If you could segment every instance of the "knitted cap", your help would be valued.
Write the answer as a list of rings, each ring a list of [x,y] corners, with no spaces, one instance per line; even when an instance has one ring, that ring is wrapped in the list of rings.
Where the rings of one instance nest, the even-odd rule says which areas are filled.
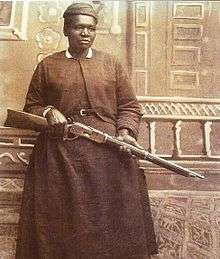
[[[98,20],[98,16],[97,13],[91,5],[86,3],[75,3],[68,6],[63,15],[63,19],[68,18],[73,15],[77,15],[81,14],[91,16]]]

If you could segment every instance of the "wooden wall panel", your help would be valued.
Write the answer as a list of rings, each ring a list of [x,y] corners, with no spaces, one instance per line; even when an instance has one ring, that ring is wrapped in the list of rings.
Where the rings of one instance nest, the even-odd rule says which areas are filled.
[[[148,80],[148,94],[155,96],[165,96],[200,97],[220,97],[219,78],[219,60],[218,56],[220,47],[219,40],[220,34],[219,30],[220,26],[219,17],[220,1],[152,1],[150,8],[150,38],[148,42],[148,61],[149,59],[147,71],[149,71]]]
[[[170,95],[174,94],[176,95],[185,96],[206,97],[219,96],[220,92],[214,79],[214,69],[216,65],[214,58],[216,49],[215,40],[217,35],[213,33],[213,23],[215,20],[216,26],[220,25],[214,14],[214,9],[211,2],[196,1],[180,2],[175,1],[169,4],[168,19],[168,46],[169,46],[167,58],[168,66],[167,76],[170,77],[170,82],[167,86],[167,94]],[[173,80],[175,74],[178,74],[178,78],[180,82],[182,81],[185,83],[179,83]]]
[[[133,1],[129,3],[130,5],[131,13],[129,23],[130,27],[127,28],[129,33],[130,37],[129,41],[127,42],[130,53],[129,54],[131,61],[131,67],[130,67],[133,78],[133,84],[137,95],[147,95],[149,91],[148,87],[149,73],[149,67],[150,62],[149,58],[149,50],[150,52],[149,44],[150,30],[149,25],[150,25],[149,21],[150,17],[150,2],[142,1]]]

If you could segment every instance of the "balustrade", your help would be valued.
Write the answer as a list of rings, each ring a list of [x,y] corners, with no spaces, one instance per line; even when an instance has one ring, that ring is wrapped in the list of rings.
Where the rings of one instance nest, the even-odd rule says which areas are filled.
[[[139,97],[139,100],[142,106],[144,115],[143,116],[143,121],[148,124],[149,144],[149,152],[156,154],[156,148],[157,138],[156,133],[158,124],[168,122],[172,124],[173,140],[173,148],[172,155],[160,154],[159,155],[167,157],[171,159],[188,160],[212,160],[220,161],[220,146],[219,149],[219,154],[212,155],[212,146],[211,138],[212,126],[217,123],[220,127],[220,100],[218,99],[179,98],[155,97]],[[182,147],[181,136],[182,126],[191,122],[195,122],[200,124],[202,129],[201,137],[202,139],[202,154],[184,154],[181,148]],[[192,134],[189,130],[189,139]],[[219,139],[220,137],[220,131],[219,133]]]

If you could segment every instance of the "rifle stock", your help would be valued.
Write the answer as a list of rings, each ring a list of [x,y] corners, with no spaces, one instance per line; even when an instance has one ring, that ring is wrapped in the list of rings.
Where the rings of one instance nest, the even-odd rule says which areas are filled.
[[[14,110],[10,109],[7,109],[7,119],[5,123],[5,126],[15,127],[16,128],[27,129],[37,131],[41,131],[45,129],[48,125],[47,120],[43,117],[28,113],[21,111]]]
[[[159,166],[167,169],[184,176],[196,177],[204,180],[204,176],[197,173],[174,163],[164,159],[156,155],[154,155],[143,149],[138,148],[132,145],[119,140],[115,137],[109,135],[89,126],[76,122],[71,124],[67,124],[64,128],[64,134],[63,136],[64,140],[70,140],[80,136],[88,139],[95,142],[100,143],[104,143],[118,147],[125,146],[130,150],[133,155],[140,159],[147,160]],[[7,119],[9,126],[25,129],[37,130],[37,131],[45,129],[48,125],[46,119],[42,117],[24,112],[8,109],[8,119]]]

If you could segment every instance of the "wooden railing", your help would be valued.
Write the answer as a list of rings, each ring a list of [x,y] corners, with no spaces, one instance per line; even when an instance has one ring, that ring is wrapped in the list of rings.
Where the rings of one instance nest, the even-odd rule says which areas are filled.
[[[148,186],[151,190],[182,190],[205,191],[219,191],[220,167],[220,99],[191,98],[165,97],[149,97],[137,97],[143,109],[143,122],[141,133],[141,139],[150,152],[170,160],[205,176],[205,180],[179,176],[178,174],[166,170],[146,161],[140,161],[140,167],[145,170]]]
[[[173,138],[173,150],[172,155],[160,154],[162,156],[168,157],[175,160],[176,159],[181,160],[185,159],[190,160],[211,160],[220,161],[220,145],[219,148],[219,154],[212,155],[212,144],[211,139],[212,125],[217,123],[219,127],[220,125],[220,99],[207,99],[189,98],[145,97],[138,97],[139,100],[142,106],[143,110],[143,121],[148,125],[149,151],[154,154],[156,153],[156,128],[157,124],[164,122],[168,122],[172,124]],[[182,149],[181,136],[182,124],[190,122],[196,122],[200,124],[202,128],[202,140],[203,149],[202,147],[203,154],[199,155],[193,155],[195,154],[187,155],[182,153]],[[219,139],[215,140],[219,142],[220,136],[220,127],[219,128]],[[190,127],[189,129],[189,138],[190,136]]]
[[[216,160],[220,160],[220,155],[212,155],[212,153],[211,148],[212,148],[210,139],[212,128],[211,129],[212,124],[216,122],[220,123],[220,118],[208,118],[200,117],[196,118],[190,117],[190,116],[186,118],[179,116],[175,116],[175,118],[167,116],[166,118],[162,118],[147,116],[149,115],[145,115],[144,114],[143,119],[148,124],[149,128],[149,151],[154,154],[156,153],[156,147],[155,149],[156,140],[156,136],[155,132],[156,128],[156,123],[165,122],[169,122],[173,124],[173,133],[174,147],[172,156],[170,156],[170,158],[175,159],[185,159],[183,158],[192,159],[197,159]],[[181,127],[184,122],[198,122],[201,124],[203,131],[203,155],[184,155],[182,154],[181,145]]]

